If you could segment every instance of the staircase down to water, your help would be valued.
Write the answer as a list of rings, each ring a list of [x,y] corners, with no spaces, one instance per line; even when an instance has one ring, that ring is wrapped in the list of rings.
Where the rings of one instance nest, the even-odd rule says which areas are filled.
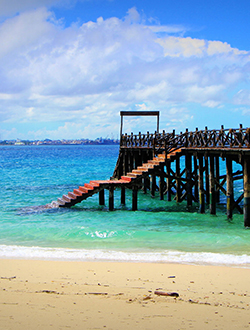
[[[114,189],[118,187],[132,188],[134,185],[138,185],[141,179],[146,177],[158,170],[161,165],[169,161],[170,162],[174,161],[178,153],[182,152],[182,149],[179,149],[171,151],[166,155],[164,154],[159,154],[151,160],[148,161],[130,172],[123,176],[119,179],[111,180],[93,180],[88,183],[85,183],[84,186],[80,186],[72,192],[69,192],[61,197],[51,203],[52,207],[70,207],[74,205],[103,190],[112,188]]]

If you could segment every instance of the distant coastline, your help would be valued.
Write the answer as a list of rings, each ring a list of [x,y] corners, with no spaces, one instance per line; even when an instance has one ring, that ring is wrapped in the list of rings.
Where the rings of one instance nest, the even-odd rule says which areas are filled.
[[[19,140],[21,139],[13,140],[6,140],[0,141],[0,145],[22,146],[31,145],[31,146],[48,145],[119,145],[120,141],[117,139],[102,138],[98,138],[94,140],[88,139],[79,139],[65,140],[67,139],[57,140],[46,139],[44,140]]]

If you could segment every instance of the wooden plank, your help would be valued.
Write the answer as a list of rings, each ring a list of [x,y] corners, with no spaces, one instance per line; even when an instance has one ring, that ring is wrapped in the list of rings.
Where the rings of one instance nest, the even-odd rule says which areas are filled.
[[[158,111],[120,111],[120,116],[158,116],[160,112]]]

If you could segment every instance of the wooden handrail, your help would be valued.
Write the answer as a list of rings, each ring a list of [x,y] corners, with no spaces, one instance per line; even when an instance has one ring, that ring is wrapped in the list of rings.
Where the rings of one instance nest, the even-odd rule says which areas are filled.
[[[123,134],[121,137],[120,146],[129,148],[136,147],[146,147],[153,148],[156,154],[161,149],[167,150],[184,147],[189,148],[250,148],[250,128],[242,128],[242,126],[238,129],[224,129],[222,125],[222,128],[218,130],[207,130],[209,129],[190,131],[187,130],[183,133],[176,135],[174,130],[172,133],[161,133],[155,132],[154,134],[147,132],[147,134],[138,133],[140,134],[135,136],[132,132],[131,135]]]

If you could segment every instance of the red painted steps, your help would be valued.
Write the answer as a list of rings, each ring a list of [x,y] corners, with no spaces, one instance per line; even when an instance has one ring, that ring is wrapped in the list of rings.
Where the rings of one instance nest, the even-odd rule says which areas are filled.
[[[123,176],[122,179],[127,180],[130,182],[136,179],[143,177],[145,177],[145,174],[149,173],[150,171],[166,161],[166,158],[170,160],[176,156],[176,154],[182,151],[182,149],[176,149],[178,150],[169,151],[171,152],[167,154],[167,158],[165,154],[166,153],[160,154],[156,157],[155,156],[152,160],[148,160],[148,162],[147,163],[143,163],[142,165],[137,167],[137,168],[132,170],[132,172],[127,173],[126,176]]]
[[[93,194],[97,193],[101,190],[107,188],[111,185],[115,186],[127,184],[131,181],[127,179],[123,180],[122,178],[118,180],[93,180],[88,183],[85,183],[84,186],[79,186],[79,188],[73,190],[73,192],[68,192],[68,195],[64,195],[60,198],[57,199],[57,203],[59,207],[70,207],[93,195]]]
[[[122,177],[118,180],[93,180],[88,183],[85,183],[84,186],[80,186],[67,194],[62,196],[61,198],[58,198],[56,203],[60,207],[70,207],[78,203],[99,192],[103,189],[107,189],[111,186],[123,186],[130,185],[133,181],[143,177],[153,169],[166,161],[166,157],[165,154],[161,154],[152,159],[133,170],[129,173]],[[181,148],[167,154],[167,159],[171,159],[172,157],[176,156],[177,153],[181,152]]]

